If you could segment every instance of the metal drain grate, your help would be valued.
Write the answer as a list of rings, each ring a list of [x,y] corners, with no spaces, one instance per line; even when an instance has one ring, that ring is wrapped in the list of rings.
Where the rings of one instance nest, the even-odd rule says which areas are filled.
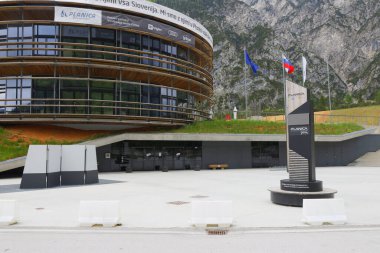
[[[199,195],[195,195],[190,197],[191,198],[198,198],[199,199],[203,198],[207,198],[210,196]]]
[[[224,230],[220,229],[214,230],[215,229],[211,230],[206,230],[207,234],[210,235],[226,235],[228,232],[228,230]]]
[[[178,201],[172,201],[174,202],[169,202],[166,204],[177,205],[182,205],[187,204],[190,202]]]

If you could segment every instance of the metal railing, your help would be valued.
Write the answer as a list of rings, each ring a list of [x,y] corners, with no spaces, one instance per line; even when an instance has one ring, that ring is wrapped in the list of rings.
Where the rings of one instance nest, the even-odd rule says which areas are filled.
[[[203,111],[192,108],[188,108],[177,106],[159,104],[132,102],[88,99],[4,99],[0,101],[0,121],[8,118],[23,117],[33,118],[33,115],[41,115],[49,117],[67,117],[69,116],[82,118],[85,120],[88,118],[96,119],[97,118],[103,118],[116,119],[121,118],[160,119],[160,121],[171,121],[176,120],[186,122],[192,122],[196,120],[204,120],[209,118],[209,114]]]
[[[51,43],[45,42],[7,42],[0,44],[0,61],[5,61],[20,57],[37,57],[56,58],[84,59],[103,60],[110,62],[121,63],[129,63],[150,66],[174,72],[187,74],[199,80],[207,83],[211,88],[213,80],[211,73],[198,65],[175,57],[139,50],[110,46],[91,44],[56,42]],[[13,46],[15,48],[9,48],[9,46]],[[1,57],[1,53],[5,55]]]

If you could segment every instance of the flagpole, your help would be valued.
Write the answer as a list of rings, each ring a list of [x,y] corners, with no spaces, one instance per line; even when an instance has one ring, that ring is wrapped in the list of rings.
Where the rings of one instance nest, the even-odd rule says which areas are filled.
[[[286,150],[287,160],[286,169],[288,172],[289,165],[288,167],[289,161],[289,144],[288,139],[289,141],[288,132],[287,110],[287,106],[286,91],[286,77],[284,65],[283,60],[284,62],[283,56],[281,60],[281,65],[283,73],[284,91],[284,117],[286,129],[285,128],[286,134],[286,140],[287,152]],[[284,57],[284,54],[283,55]]]
[[[305,83],[306,79],[304,74],[305,70],[304,67],[305,69],[304,62],[304,58],[303,53],[301,58],[302,62],[302,72],[303,82],[303,86],[305,86]]]
[[[245,97],[245,116],[246,120],[248,117],[248,113],[247,108],[248,108],[247,103],[247,82],[246,78],[247,74],[246,75],[247,70],[246,57],[246,47],[244,47],[244,81]]]
[[[287,103],[286,102],[286,81],[285,70],[283,62],[283,59],[281,59],[281,64],[283,75],[283,80],[284,86],[283,84],[284,89],[283,94],[284,92],[284,103],[285,115],[284,113],[285,117],[284,118],[286,122]]]
[[[327,64],[326,66],[327,68],[328,86],[329,102],[329,108],[330,112],[332,110],[331,101],[331,94],[330,83],[329,72],[329,68],[328,55],[326,60]]]

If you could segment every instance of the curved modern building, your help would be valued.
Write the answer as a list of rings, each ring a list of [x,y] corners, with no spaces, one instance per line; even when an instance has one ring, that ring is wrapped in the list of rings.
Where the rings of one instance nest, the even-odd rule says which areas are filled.
[[[72,125],[93,124],[101,127],[113,125],[120,127],[149,125],[180,125],[207,118],[213,89],[212,68],[213,42],[209,32],[198,22],[176,11],[154,3],[138,0],[21,0],[17,1],[0,0],[0,123],[38,123]]]

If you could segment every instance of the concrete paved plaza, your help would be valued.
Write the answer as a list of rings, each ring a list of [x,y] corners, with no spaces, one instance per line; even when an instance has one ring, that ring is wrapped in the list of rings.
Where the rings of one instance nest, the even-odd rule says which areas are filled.
[[[28,253],[32,252],[45,253],[81,253],[85,252],[98,253],[110,252],[157,253],[254,253],[344,253],[352,252],[359,253],[375,253],[380,252],[380,227],[375,228],[349,229],[297,229],[277,230],[262,229],[250,231],[231,232],[226,235],[208,235],[204,233],[169,231],[150,231],[114,229],[89,229],[85,230],[61,229],[16,229],[0,230],[0,252],[7,252]]]
[[[288,177],[287,173],[281,168],[275,169],[252,169],[201,171],[171,171],[167,173],[159,172],[111,173],[100,174],[101,183],[97,185],[73,187],[67,187],[39,190],[19,190],[20,178],[0,179],[0,199],[14,199],[18,201],[20,209],[20,223],[11,228],[40,227],[67,227],[77,227],[79,200],[121,200],[122,222],[124,228],[181,229],[189,229],[189,223],[192,200],[232,200],[234,212],[234,230],[256,228],[272,228],[308,227],[301,222],[301,208],[279,206],[271,203],[268,188],[278,186],[280,180]],[[348,217],[348,225],[364,225],[369,226],[380,225],[380,167],[332,167],[332,168],[317,168],[317,178],[324,181],[324,187],[338,189],[337,198],[344,198]],[[188,202],[181,205],[168,204],[174,201]]]

